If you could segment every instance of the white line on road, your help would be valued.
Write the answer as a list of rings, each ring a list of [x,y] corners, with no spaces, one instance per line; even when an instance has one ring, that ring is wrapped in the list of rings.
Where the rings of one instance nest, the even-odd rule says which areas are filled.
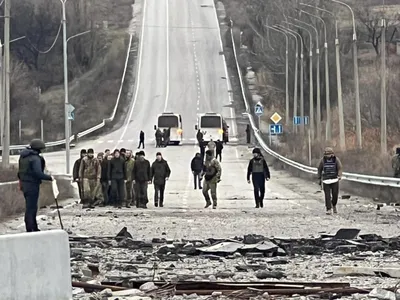
[[[143,45],[144,32],[145,26],[146,12],[147,0],[143,0],[143,11],[142,22],[141,27],[142,27],[140,39],[139,44],[140,42],[139,52],[138,67],[136,79],[136,88],[133,103],[132,103],[130,111],[126,120],[126,125],[125,123],[124,129],[121,135],[120,140],[122,140],[127,130],[130,123],[131,122],[129,122],[132,117],[133,111],[137,101],[138,97],[139,88],[140,84],[140,80],[141,76],[140,77],[142,63]],[[119,146],[119,143],[117,143],[116,148],[120,147]]]
[[[170,79],[169,81],[170,72],[170,68],[169,41],[169,0],[166,0],[166,51],[166,77],[166,94],[165,101],[164,112],[166,112],[168,106],[169,94],[169,85]]]

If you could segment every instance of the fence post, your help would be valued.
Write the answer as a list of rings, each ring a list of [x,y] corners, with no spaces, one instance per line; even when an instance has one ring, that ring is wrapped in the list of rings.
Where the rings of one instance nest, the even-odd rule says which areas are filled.
[[[23,121],[19,120],[19,133],[18,131],[19,139],[19,140],[20,145],[22,141],[21,142],[22,138],[22,122]]]
[[[40,128],[41,136],[41,140],[44,141],[44,130],[43,119],[41,119],[40,122]]]

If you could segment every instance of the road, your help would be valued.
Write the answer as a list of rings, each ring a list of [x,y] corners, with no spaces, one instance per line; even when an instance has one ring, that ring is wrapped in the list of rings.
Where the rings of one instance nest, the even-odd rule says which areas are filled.
[[[342,227],[361,227],[364,231],[381,233],[386,236],[397,231],[397,223],[386,224],[391,215],[377,216],[373,206],[368,200],[353,197],[349,200],[340,200],[339,216],[325,217],[322,194],[317,185],[292,177],[284,172],[272,170],[272,178],[267,187],[267,202],[264,209],[254,210],[252,186],[247,184],[245,176],[248,160],[251,156],[251,149],[242,145],[227,145],[223,151],[222,170],[222,181],[219,185],[218,194],[219,202],[217,210],[203,210],[204,202],[201,192],[193,189],[193,178],[189,168],[191,159],[198,150],[194,142],[196,117],[197,113],[212,111],[222,113],[228,120],[232,136],[237,135],[237,127],[234,122],[235,110],[224,107],[230,104],[229,88],[221,47],[218,24],[212,0],[204,0],[200,3],[195,0],[143,0],[143,22],[140,47],[137,87],[127,119],[122,128],[98,138],[80,143],[72,152],[72,161],[77,158],[80,149],[92,147],[97,152],[122,147],[135,150],[137,146],[139,131],[143,130],[146,135],[146,157],[152,162],[158,149],[154,145],[154,126],[157,114],[166,111],[180,113],[183,119],[184,143],[180,146],[172,146],[162,149],[163,156],[170,164],[172,172],[166,191],[165,208],[156,210],[150,201],[149,210],[144,212],[135,208],[119,210],[111,213],[107,209],[97,208],[93,211],[82,210],[76,207],[63,210],[66,225],[81,233],[100,234],[114,233],[124,225],[130,227],[141,226],[143,235],[168,231],[167,235],[173,237],[185,237],[191,233],[203,238],[212,235],[225,236],[243,233],[259,233],[270,235],[305,236],[323,231],[334,232]],[[45,154],[50,170],[57,173],[63,173],[65,166],[64,151]],[[18,232],[21,218],[2,227],[1,232]],[[41,225],[44,229],[58,226],[55,222],[42,221]],[[149,199],[153,198],[153,190],[149,187]],[[50,213],[45,210],[42,214]]]

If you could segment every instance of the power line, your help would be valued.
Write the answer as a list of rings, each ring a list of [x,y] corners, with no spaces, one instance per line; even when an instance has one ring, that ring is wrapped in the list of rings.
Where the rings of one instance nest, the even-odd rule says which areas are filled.
[[[42,51],[36,48],[28,37],[28,35],[26,35],[26,38],[34,50],[41,54],[46,54],[50,52],[52,50],[56,43],[58,39],[59,35],[61,31],[62,25],[62,24],[60,21],[60,25],[55,39],[49,49]]]

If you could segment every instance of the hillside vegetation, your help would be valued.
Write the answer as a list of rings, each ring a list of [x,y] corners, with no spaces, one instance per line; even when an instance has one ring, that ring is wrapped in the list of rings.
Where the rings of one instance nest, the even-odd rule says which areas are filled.
[[[11,2],[11,40],[19,39],[11,43],[11,144],[27,143],[32,137],[40,137],[40,119],[44,120],[44,135],[46,142],[64,138],[64,101],[63,78],[63,54],[61,16],[61,2],[56,0],[37,0],[33,1],[15,0]],[[132,15],[132,0],[122,0],[117,2],[102,0],[68,0],[66,4],[67,10],[67,38],[86,31],[90,32],[69,40],[68,47],[69,102],[76,107],[75,120],[72,125],[73,134],[99,123],[103,118],[109,117],[114,107],[121,81],[129,37],[127,31]],[[20,119],[22,126],[22,140],[18,139],[18,123]],[[0,23],[0,37],[3,41],[3,23]],[[0,12],[4,16],[4,5]]]
[[[318,14],[313,8],[300,7],[295,0],[282,1],[266,0],[223,0],[228,21],[232,19],[234,26],[234,36],[238,52],[242,75],[246,74],[250,67],[256,76],[256,90],[266,108],[264,119],[270,124],[269,117],[276,111],[285,116],[285,39],[283,35],[267,27],[282,23],[288,18],[288,22],[293,22],[293,17],[318,28],[321,57],[320,64],[322,121],[321,126],[321,139],[312,138],[312,150],[313,164],[317,163],[325,146],[333,146],[343,161],[345,170],[364,173],[392,175],[390,160],[394,148],[399,142],[399,133],[400,121],[398,117],[400,92],[400,55],[396,51],[396,42],[400,42],[400,6],[397,0],[387,0],[385,8],[380,7],[383,1],[361,0],[346,1],[353,8],[355,15],[358,44],[361,112],[363,143],[363,150],[357,149],[355,131],[355,103],[352,46],[352,25],[350,12],[347,8],[321,0],[319,7],[337,14],[339,22],[339,35],[346,141],[346,153],[339,153],[339,122],[337,106],[338,94],[336,76],[335,53],[335,20],[327,14],[320,14],[326,24],[329,55],[330,94],[332,129],[332,140],[325,141],[326,106],[325,101],[326,92],[324,54],[324,31],[320,21],[298,10],[302,9],[313,14]],[[386,38],[387,94],[388,154],[380,155],[380,55],[382,30],[379,23],[383,16],[387,21]],[[299,161],[308,163],[308,136],[294,131],[290,125],[281,139],[278,152]],[[309,115],[310,104],[309,99],[309,36],[307,32],[291,27],[304,38],[304,106],[305,116]],[[289,74],[290,116],[293,114],[295,55],[295,40],[289,35]],[[317,100],[315,48],[314,49],[313,82],[314,113],[316,118]],[[310,27],[304,26],[311,31],[315,46],[315,31]],[[315,6],[315,1],[300,1]],[[229,41],[231,35],[227,35],[226,40],[227,45],[232,45]]]

